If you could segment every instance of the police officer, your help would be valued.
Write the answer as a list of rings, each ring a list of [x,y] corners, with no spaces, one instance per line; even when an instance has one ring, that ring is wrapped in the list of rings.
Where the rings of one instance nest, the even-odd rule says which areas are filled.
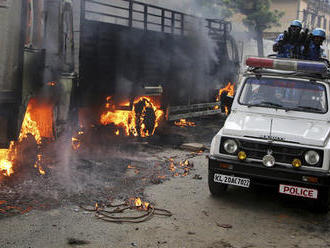
[[[298,57],[300,53],[300,48],[302,47],[298,44],[300,33],[302,28],[302,24],[301,21],[297,20],[293,20],[288,30],[278,36],[273,47],[273,51],[277,53],[277,57],[280,58],[285,58]]]
[[[315,28],[312,32],[309,40],[304,46],[303,55],[304,53],[304,59],[309,60],[323,60],[325,57],[324,53],[324,49],[321,48],[322,44],[326,37],[326,34],[324,29],[319,28]]]

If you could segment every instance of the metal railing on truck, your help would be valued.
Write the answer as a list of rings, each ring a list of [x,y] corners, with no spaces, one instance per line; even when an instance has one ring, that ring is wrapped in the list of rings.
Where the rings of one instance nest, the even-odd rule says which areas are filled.
[[[206,19],[187,14],[177,11],[153,5],[132,0],[81,0],[81,16],[80,25],[83,26],[85,22],[93,21],[119,25],[135,29],[141,29],[145,31],[152,31],[184,36],[195,32],[204,33],[208,35],[216,41],[226,40],[228,35],[232,29],[231,22],[218,19]],[[219,107],[219,102],[192,104],[188,101],[187,105],[175,106],[168,106],[167,113],[168,120],[174,120],[184,118],[195,117],[223,113]]]
[[[181,35],[185,35],[192,31],[197,30],[205,29],[210,34],[225,35],[230,32],[232,28],[231,23],[223,20],[213,19],[206,19],[187,14],[177,11],[153,5],[132,0],[83,0],[81,3],[81,21],[87,20],[91,20],[126,26],[132,28],[143,29],[146,31],[155,31]]]

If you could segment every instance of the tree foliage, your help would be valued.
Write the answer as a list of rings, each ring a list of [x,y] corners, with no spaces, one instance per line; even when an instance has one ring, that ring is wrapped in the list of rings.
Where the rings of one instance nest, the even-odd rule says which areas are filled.
[[[258,50],[258,55],[263,57],[263,33],[266,29],[271,27],[280,25],[279,20],[284,14],[284,12],[276,10],[272,11],[270,10],[271,0],[248,0],[250,1],[244,0],[219,0],[219,4],[223,4],[230,9],[234,10],[233,11],[242,13],[245,16],[243,20],[243,24],[248,27],[250,31],[255,31]]]
[[[202,7],[214,11],[218,9],[219,13],[223,18],[230,17],[234,12],[244,14],[243,24],[248,27],[249,31],[255,32],[255,39],[257,40],[258,48],[258,53],[261,57],[263,54],[263,32],[267,29],[273,26],[280,26],[280,19],[284,14],[284,12],[278,10],[270,11],[271,0],[194,0],[201,3]]]
[[[270,9],[271,0],[255,0],[251,1],[243,0],[219,0],[218,3],[223,4],[230,9],[236,12],[242,13],[245,17],[244,16],[243,22],[249,29],[253,28],[257,31],[263,32],[264,30],[273,26],[280,26],[279,20],[283,16],[284,12],[276,10],[272,11]]]

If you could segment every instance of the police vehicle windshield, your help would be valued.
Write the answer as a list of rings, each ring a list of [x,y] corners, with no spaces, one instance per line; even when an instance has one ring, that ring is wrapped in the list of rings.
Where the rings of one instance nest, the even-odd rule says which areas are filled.
[[[299,111],[317,113],[326,113],[328,109],[326,90],[325,86],[319,83],[306,81],[272,78],[261,78],[259,79],[255,78],[248,78],[245,82],[244,87],[240,96],[239,101],[240,104],[250,106],[274,108],[283,109],[289,111]]]

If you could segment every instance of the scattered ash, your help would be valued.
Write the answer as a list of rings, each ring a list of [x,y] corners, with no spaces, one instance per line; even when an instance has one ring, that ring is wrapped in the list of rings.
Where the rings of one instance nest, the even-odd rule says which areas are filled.
[[[169,153],[166,157],[159,155],[168,149],[178,148],[184,142],[199,141],[201,133],[206,132],[207,136],[202,139],[210,141],[213,135],[217,132],[219,127],[212,122],[210,129],[204,123],[210,120],[201,120],[200,122],[196,121],[196,127],[181,128],[173,125],[167,124],[152,137],[145,138],[116,136],[108,134],[106,127],[96,127],[79,136],[80,145],[78,150],[72,149],[71,137],[64,136],[54,142],[43,142],[42,145],[37,145],[29,138],[20,148],[20,155],[14,167],[15,173],[9,177],[0,177],[0,218],[26,213],[34,209],[46,210],[71,204],[80,205],[92,205],[96,202],[108,202],[114,199],[125,200],[131,197],[142,197],[145,187],[152,184],[159,184],[172,177],[182,177],[188,175],[193,166],[189,161],[182,165],[182,155],[176,158]],[[185,152],[187,159],[202,155],[198,153]],[[44,171],[44,175],[40,174],[40,168]]]
[[[26,213],[33,209],[46,210],[52,208],[56,208],[68,204],[90,204],[101,201],[107,201],[111,198],[116,199],[127,199],[133,196],[143,196],[144,188],[148,185],[160,183],[167,179],[166,175],[170,175],[168,171],[168,164],[143,152],[143,150],[148,149],[147,144],[130,144],[124,151],[123,146],[112,146],[102,147],[102,151],[95,153],[92,151],[70,151],[70,157],[63,159],[56,159],[58,152],[43,154],[52,163],[42,164],[45,175],[41,175],[38,169],[33,166],[37,160],[29,161],[30,163],[21,164],[18,171],[10,177],[2,177],[0,181],[0,217]],[[49,149],[55,148],[50,146]]]

